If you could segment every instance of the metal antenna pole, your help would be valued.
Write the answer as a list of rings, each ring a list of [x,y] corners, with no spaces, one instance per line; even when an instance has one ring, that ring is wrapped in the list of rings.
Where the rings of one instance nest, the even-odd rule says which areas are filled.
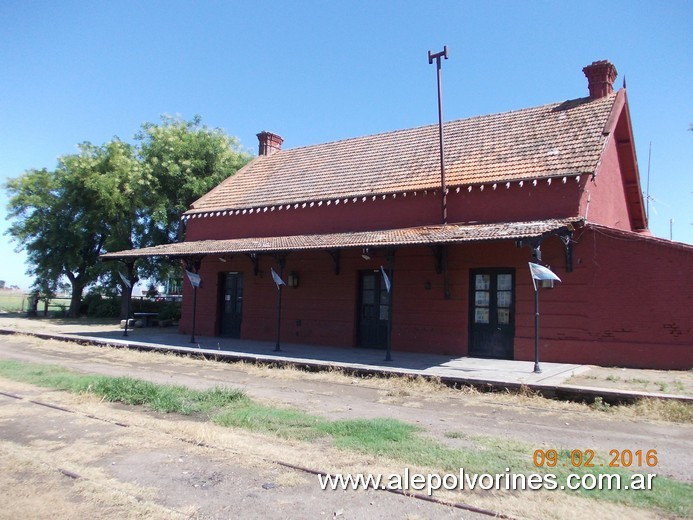
[[[438,105],[439,125],[440,166],[441,172],[442,204],[442,221],[444,225],[447,224],[447,191],[445,175],[444,152],[444,140],[443,117],[442,103],[441,64],[441,58],[448,59],[448,49],[445,45],[443,51],[433,54],[429,49],[428,54],[429,64],[432,64],[434,59],[436,60],[437,74]]]
[[[651,152],[651,142],[649,143],[648,158],[647,178],[646,195],[646,217],[649,225],[649,207],[650,197],[649,193],[650,179]]]

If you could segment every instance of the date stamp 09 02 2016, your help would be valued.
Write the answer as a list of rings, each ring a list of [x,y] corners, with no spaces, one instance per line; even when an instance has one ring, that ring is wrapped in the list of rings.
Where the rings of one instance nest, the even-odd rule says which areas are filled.
[[[645,450],[615,449],[610,450],[608,463],[598,463],[594,461],[596,455],[594,450],[590,449],[581,450],[577,449],[571,451],[551,449],[544,450],[538,449],[533,452],[533,462],[536,467],[582,467],[586,468],[595,467],[625,468],[634,467],[643,467],[652,468],[657,466],[658,461],[656,449]]]

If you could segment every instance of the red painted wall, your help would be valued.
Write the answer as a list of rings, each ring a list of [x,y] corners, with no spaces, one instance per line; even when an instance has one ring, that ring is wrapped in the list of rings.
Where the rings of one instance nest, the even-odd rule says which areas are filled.
[[[585,185],[583,195],[580,202],[580,215],[587,216],[587,221],[623,230],[631,230],[631,224],[625,197],[623,180],[621,176],[618,152],[615,139],[610,139],[607,144],[602,157],[602,162],[595,177],[588,180]]]
[[[635,231],[649,235],[644,208],[644,203],[639,178],[638,166],[625,91],[618,92],[615,108],[605,129],[610,134],[599,162],[595,167],[595,174],[586,184],[580,203],[580,215],[587,215],[588,221],[617,229]]]
[[[629,367],[668,369],[693,369],[693,247],[631,233],[625,233],[594,226],[577,232],[574,250],[575,268],[571,274],[564,271],[562,246],[554,241],[544,243],[544,258],[563,281],[553,289],[541,291],[541,346],[542,360]],[[518,312],[515,351],[517,359],[533,359],[534,325],[531,315]],[[518,307],[528,307],[533,294],[530,287],[521,292],[518,288]]]
[[[564,281],[552,289],[541,290],[541,360],[548,361],[669,369],[689,369],[693,367],[693,292],[693,247],[597,227],[578,231],[575,236],[573,272],[566,272],[564,245],[556,238],[547,239],[542,245],[543,261]],[[454,245],[449,252],[450,299],[443,298],[443,276],[435,272],[434,256],[428,248],[417,247],[397,249],[393,282],[393,350],[465,355],[468,348],[468,292],[469,268],[516,268],[515,359],[532,360],[534,355],[534,295],[527,265],[531,251],[508,242]],[[366,262],[358,250],[346,250],[342,253],[341,274],[335,275],[333,259],[325,252],[296,252],[289,254],[284,273],[297,272],[300,286],[283,290],[282,341],[348,347],[357,344],[358,271],[386,265],[385,259],[377,256]],[[218,273],[222,271],[243,271],[245,284],[242,338],[272,341],[276,338],[276,288],[269,273],[270,267],[278,268],[272,257],[261,257],[258,276],[253,275],[250,259],[240,254],[223,263],[207,257],[202,264],[203,287],[198,290],[197,335],[218,334]],[[191,288],[186,281],[181,332],[190,333],[192,300]]]
[[[230,216],[194,218],[187,222],[186,240],[222,239],[390,229],[442,223],[440,193],[423,194],[382,198],[351,202],[294,209],[256,212]],[[475,222],[498,222],[570,217],[578,216],[581,185],[570,177],[565,184],[555,179],[550,186],[546,180],[537,182],[537,187],[526,181],[521,188],[516,182],[507,189],[503,183],[494,190],[486,184],[483,191],[477,185],[470,192],[463,188],[458,194],[453,190],[448,197],[448,223]]]
[[[392,343],[394,350],[440,353],[459,356],[467,354],[468,308],[468,280],[470,267],[512,267],[525,265],[529,249],[517,249],[512,242],[498,242],[477,247],[469,245],[450,248],[449,267],[450,300],[444,298],[443,275],[435,273],[435,259],[431,249],[423,247],[402,248],[396,251],[393,281],[393,320]],[[362,270],[375,270],[388,263],[379,251],[368,262],[362,258],[359,250],[344,250],[342,254],[339,275],[335,274],[333,260],[325,251],[293,252],[287,258],[284,274],[295,272],[299,278],[299,288],[283,288],[282,315],[282,341],[348,347],[357,345],[358,273]],[[271,341],[276,340],[276,317],[277,289],[271,278],[270,268],[279,269],[273,257],[260,256],[258,276],[253,276],[251,260],[242,255],[237,255],[223,263],[213,257],[203,260],[200,272],[204,285],[198,292],[196,335],[213,335],[218,334],[219,272],[234,271],[244,272],[244,306],[241,338]],[[186,282],[184,289],[183,317],[181,321],[181,333],[191,333],[192,296],[190,285]]]

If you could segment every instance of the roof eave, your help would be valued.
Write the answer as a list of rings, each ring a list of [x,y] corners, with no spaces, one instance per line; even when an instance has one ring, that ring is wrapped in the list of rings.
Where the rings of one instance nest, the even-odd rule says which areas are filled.
[[[103,254],[100,258],[104,260],[119,260],[136,257],[158,257],[181,258],[211,255],[260,253],[267,254],[294,251],[348,249],[368,247],[373,248],[440,245],[446,244],[539,238],[562,230],[571,231],[584,223],[584,219],[577,217],[563,219],[552,219],[522,222],[473,224],[454,224],[350,233],[339,233],[219,240],[209,240],[185,242]]]

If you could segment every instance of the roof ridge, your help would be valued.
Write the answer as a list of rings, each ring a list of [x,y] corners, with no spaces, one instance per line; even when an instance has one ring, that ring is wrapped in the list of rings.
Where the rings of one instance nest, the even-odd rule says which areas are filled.
[[[315,147],[327,146],[335,144],[360,140],[406,132],[410,132],[432,127],[438,127],[438,122],[396,129],[350,137],[317,143],[304,145],[293,148],[282,149],[269,156],[256,156],[259,158],[266,158],[278,156]],[[471,116],[444,121],[444,125],[452,124],[464,121],[470,121],[499,116],[509,115],[560,106],[573,103],[580,102],[578,106],[591,101],[599,102],[616,96],[615,92],[603,98],[592,100],[588,97],[570,99],[517,109]]]

